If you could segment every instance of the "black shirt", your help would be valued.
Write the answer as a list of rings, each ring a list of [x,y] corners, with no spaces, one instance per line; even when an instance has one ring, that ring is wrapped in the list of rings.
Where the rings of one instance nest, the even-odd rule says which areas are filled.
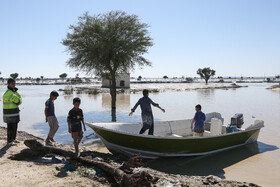
[[[69,111],[67,120],[69,120],[71,125],[74,124],[72,125],[77,124],[81,124],[81,122],[83,119],[83,113],[82,109],[75,110],[77,109],[74,108]]]

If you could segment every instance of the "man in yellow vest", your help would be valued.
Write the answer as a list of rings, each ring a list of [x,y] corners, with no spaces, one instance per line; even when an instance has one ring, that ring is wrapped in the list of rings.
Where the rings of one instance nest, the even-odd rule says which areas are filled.
[[[15,86],[16,84],[15,80],[10,78],[7,82],[8,83],[7,90],[3,96],[3,119],[6,124],[7,122],[7,144],[11,144],[12,145],[19,142],[16,139],[16,138],[18,123],[20,120],[20,115],[19,113],[20,111],[18,106],[22,103],[22,99],[20,95],[17,91],[18,90]]]

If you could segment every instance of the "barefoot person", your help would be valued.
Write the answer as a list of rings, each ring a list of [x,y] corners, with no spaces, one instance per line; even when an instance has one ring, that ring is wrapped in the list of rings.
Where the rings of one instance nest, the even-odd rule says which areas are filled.
[[[138,101],[133,108],[132,108],[130,113],[129,114],[130,117],[135,111],[138,106],[139,105],[140,105],[142,113],[141,114],[142,118],[143,126],[139,133],[139,134],[143,134],[148,128],[149,130],[148,134],[153,136],[154,130],[154,122],[153,115],[152,111],[151,104],[156,107],[160,109],[164,112],[165,112],[165,110],[159,106],[160,105],[155,103],[148,97],[149,95],[149,91],[146,89],[144,89],[143,92],[143,97],[138,100]]]
[[[200,106],[199,104],[195,106],[196,113],[195,114],[194,118],[191,123],[191,129],[193,129],[194,132],[194,136],[203,136],[204,132],[204,122],[206,118],[204,113],[201,110],[201,104]],[[195,122],[194,129],[193,128],[193,125]]]
[[[22,102],[22,99],[20,95],[17,91],[18,89],[14,86],[16,85],[16,81],[14,79],[10,78],[9,80],[8,78],[7,85],[8,83],[7,89],[3,96],[3,121],[8,124],[7,125],[7,144],[13,145],[18,142],[16,139],[18,124],[19,120],[20,122],[19,106]]]
[[[55,134],[57,131],[59,127],[58,121],[55,115],[54,102],[57,98],[59,95],[56,91],[52,91],[50,94],[50,98],[45,102],[45,114],[46,122],[48,122],[50,128],[49,133],[45,141],[47,146],[52,144],[51,141],[54,142],[55,142],[54,138]]]
[[[84,122],[83,113],[82,109],[79,108],[81,102],[80,98],[77,97],[73,99],[73,103],[74,107],[69,111],[68,116],[67,123],[68,121],[68,132],[71,133],[72,137],[74,141],[75,152],[77,157],[79,156],[79,150],[78,146],[80,142],[83,137],[83,133],[82,129],[81,122],[83,123],[84,131],[86,131],[85,123]]]

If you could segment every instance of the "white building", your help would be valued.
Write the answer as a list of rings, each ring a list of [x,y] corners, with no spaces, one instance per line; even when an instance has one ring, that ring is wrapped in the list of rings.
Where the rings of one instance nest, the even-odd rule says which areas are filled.
[[[116,77],[116,87],[119,88],[130,88],[130,73],[120,73],[122,74],[118,74]],[[110,82],[108,79],[102,79],[102,88],[109,88]]]

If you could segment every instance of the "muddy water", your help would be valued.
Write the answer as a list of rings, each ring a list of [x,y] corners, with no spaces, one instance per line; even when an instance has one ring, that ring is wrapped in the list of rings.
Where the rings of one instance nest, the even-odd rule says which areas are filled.
[[[249,126],[255,119],[261,119],[265,121],[265,127],[261,131],[258,143],[249,145],[207,156],[186,158],[158,159],[147,163],[150,167],[167,172],[177,174],[200,175],[216,175],[228,179],[252,182],[265,186],[279,186],[280,180],[280,128],[280,93],[265,89],[272,85],[268,84],[248,84],[249,88],[244,88],[224,90],[220,89],[200,90],[181,92],[170,92],[150,94],[151,99],[158,103],[167,110],[165,114],[156,108],[153,108],[155,120],[172,120],[192,118],[194,114],[194,106],[198,103],[202,105],[202,109],[205,113],[216,111],[221,113],[225,120],[225,124],[229,123],[231,117],[236,113],[243,113],[245,122],[244,127]],[[55,103],[55,110],[60,126],[56,136],[56,140],[61,143],[72,143],[71,135],[67,131],[67,124],[66,120],[68,112],[72,107],[72,97],[79,96],[82,100],[81,108],[83,109],[86,121],[95,122],[102,122],[111,121],[110,102],[110,96],[107,94],[101,94],[93,96],[85,94],[66,96],[61,93]],[[19,130],[23,130],[38,136],[45,138],[49,129],[48,125],[44,120],[44,104],[52,90],[57,90],[65,87],[60,85],[58,86],[19,86],[19,91],[23,97],[23,103],[20,108],[21,110],[21,121],[19,125]],[[128,114],[133,106],[141,96],[141,94],[130,94],[132,95],[120,94],[117,99],[117,121],[141,121],[139,107],[133,116],[129,118]],[[83,143],[88,146],[104,151],[106,151],[91,129],[87,129]],[[0,86],[0,94],[2,95],[6,88],[5,86]],[[0,114],[1,121],[0,126],[6,126],[2,120],[2,111]],[[0,106],[2,109],[2,101]]]

